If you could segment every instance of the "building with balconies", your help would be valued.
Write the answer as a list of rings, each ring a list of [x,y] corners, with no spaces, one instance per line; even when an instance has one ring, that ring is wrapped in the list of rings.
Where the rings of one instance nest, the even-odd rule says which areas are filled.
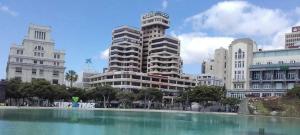
[[[142,45],[141,32],[138,30],[134,28],[127,26],[122,26],[113,30],[112,43],[110,48],[109,57],[109,71],[128,71],[141,72],[142,56]]]
[[[180,77],[182,66],[182,61],[180,55],[180,44],[178,39],[170,37],[163,36],[163,37],[156,38],[150,41],[149,51],[148,62],[148,66],[147,66],[149,75],[150,74],[159,74],[165,76],[176,77]]]
[[[24,82],[30,82],[35,79],[44,79],[54,84],[64,84],[64,74],[65,68],[64,66],[65,62],[64,58],[65,56],[65,52],[60,50],[54,50],[55,44],[51,37],[51,27],[47,26],[42,26],[38,25],[30,24],[27,36],[24,39],[21,45],[12,45],[10,49],[7,65],[6,74],[6,78],[9,79],[16,78],[21,80]]]
[[[250,75],[250,89],[249,94],[259,97],[274,96],[281,96],[286,93],[290,89],[292,89],[295,85],[300,83],[300,49],[281,49],[279,50],[274,50],[262,51],[254,52],[253,57],[253,64],[249,67]]]
[[[182,61],[180,57],[180,41],[173,37],[165,36],[165,30],[169,28],[169,17],[167,14],[160,12],[151,12],[141,16],[141,30],[126,26],[119,27],[113,30],[112,44],[111,45],[109,55],[109,66],[107,71],[99,74],[91,74],[84,76],[84,82],[90,86],[88,87],[93,87],[105,85],[110,85],[121,90],[132,91],[136,91],[143,88],[157,88],[163,91],[173,93],[170,95],[176,95],[176,92],[187,89],[196,85],[196,80],[191,76],[186,75],[182,73]]]

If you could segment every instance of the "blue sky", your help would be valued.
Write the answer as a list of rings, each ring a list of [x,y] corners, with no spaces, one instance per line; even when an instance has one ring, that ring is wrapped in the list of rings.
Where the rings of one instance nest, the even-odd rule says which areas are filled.
[[[196,74],[200,73],[200,63],[213,54],[213,50],[221,46],[226,48],[234,38],[247,37],[253,38],[258,43],[260,47],[266,49],[283,48],[283,33],[290,31],[290,26],[300,25],[300,4],[299,0],[291,0],[287,1],[277,0],[265,0],[241,1],[193,0],[88,0],[43,0],[0,0],[0,78],[5,78],[5,72],[9,49],[12,43],[20,44],[27,33],[28,25],[32,23],[44,25],[48,25],[52,27],[52,36],[55,41],[57,49],[65,50],[66,54],[66,64],[67,70],[74,69],[79,73],[83,71],[85,66],[85,59],[90,58],[94,59],[92,67],[99,71],[103,68],[107,66],[107,53],[104,51],[109,47],[111,40],[111,33],[112,29],[121,25],[127,25],[136,27],[140,27],[140,16],[145,13],[151,11],[164,11],[170,15],[171,25],[168,34],[178,37],[181,41],[181,52],[184,62],[184,72],[192,74]]]

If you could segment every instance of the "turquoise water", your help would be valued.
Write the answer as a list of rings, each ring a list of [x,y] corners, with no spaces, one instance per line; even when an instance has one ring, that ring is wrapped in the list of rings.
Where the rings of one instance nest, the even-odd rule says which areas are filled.
[[[107,111],[70,110],[28,110],[0,109],[0,135],[258,135],[259,128],[265,128],[265,135],[300,135],[300,119],[288,119],[265,117],[236,116],[224,115],[200,114],[169,113],[147,112],[129,112]]]

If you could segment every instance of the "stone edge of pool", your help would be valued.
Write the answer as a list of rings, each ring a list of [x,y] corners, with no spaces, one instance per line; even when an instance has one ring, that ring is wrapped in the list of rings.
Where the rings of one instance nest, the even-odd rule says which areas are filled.
[[[44,109],[63,110],[91,110],[108,111],[119,111],[136,112],[159,112],[176,113],[182,113],[199,114],[214,114],[231,115],[238,115],[237,113],[233,113],[215,112],[205,112],[187,111],[169,110],[165,110],[143,109],[130,109],[112,108],[88,108],[83,109],[77,108],[68,108],[50,107],[26,107],[8,106],[0,106],[0,109]]]

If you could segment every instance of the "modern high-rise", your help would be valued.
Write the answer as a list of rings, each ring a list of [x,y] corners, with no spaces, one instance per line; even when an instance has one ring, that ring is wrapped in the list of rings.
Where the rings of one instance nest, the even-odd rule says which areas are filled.
[[[7,64],[6,75],[7,79],[17,78],[25,82],[30,82],[35,79],[44,79],[54,84],[64,84],[64,80],[65,62],[64,58],[65,56],[65,51],[55,50],[55,44],[51,36],[51,27],[38,25],[30,24],[27,35],[24,39],[21,45],[13,45],[11,46]]]
[[[134,28],[127,26],[122,26],[113,30],[112,43],[110,48],[109,59],[109,71],[128,71],[141,72],[142,58],[142,45],[141,32],[138,30]]]
[[[292,32],[290,33],[286,33],[285,36],[285,48],[300,48],[300,26],[295,26],[297,27],[292,27]]]
[[[168,36],[165,35],[166,29],[168,29],[170,24],[168,14],[161,12],[151,12],[141,16],[141,30],[127,26],[122,26],[113,30],[112,35],[112,43],[110,47],[109,58],[109,63],[108,70],[104,73],[89,75],[91,76],[85,76],[86,81],[91,87],[95,87],[99,85],[110,85],[116,88],[123,90],[135,91],[144,88],[157,88],[164,91],[175,92],[195,86],[195,79],[191,76],[186,75],[182,73],[182,61],[180,55],[180,42],[177,38]]]
[[[151,12],[147,13],[141,17],[141,29],[143,37],[143,49],[142,72],[152,74],[157,74],[165,76],[179,77],[181,73],[182,61],[180,57],[180,42],[177,38],[171,37],[165,35],[166,29],[168,29],[170,24],[169,17],[166,13],[160,12]]]

